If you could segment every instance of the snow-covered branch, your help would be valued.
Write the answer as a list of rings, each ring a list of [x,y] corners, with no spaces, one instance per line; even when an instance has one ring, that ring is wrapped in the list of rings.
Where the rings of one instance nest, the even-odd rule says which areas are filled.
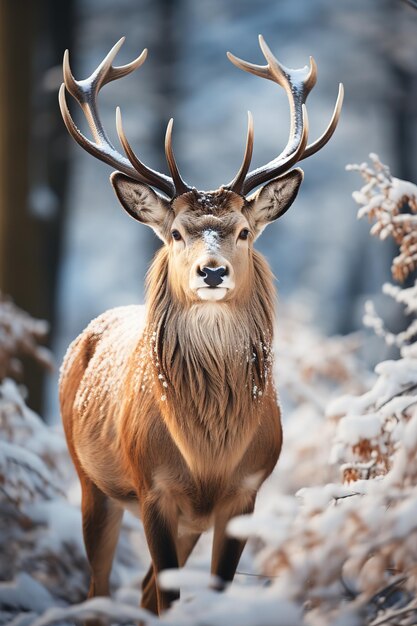
[[[366,163],[346,166],[349,171],[358,171],[366,182],[360,190],[353,193],[353,198],[361,207],[358,211],[358,220],[366,216],[375,222],[371,229],[371,234],[377,236],[382,240],[391,236],[400,247],[398,255],[393,259],[392,272],[394,279],[402,282],[417,266],[417,216],[412,214],[417,213],[417,185],[410,182],[401,180],[392,176],[388,167],[380,162],[378,155],[370,153],[371,166]]]
[[[17,307],[7,298],[0,293],[0,380],[9,377],[20,379],[22,375],[22,366],[20,358],[24,356],[29,356],[49,370],[53,367],[52,355],[48,349],[39,344],[47,337],[49,328],[47,322],[35,319]]]

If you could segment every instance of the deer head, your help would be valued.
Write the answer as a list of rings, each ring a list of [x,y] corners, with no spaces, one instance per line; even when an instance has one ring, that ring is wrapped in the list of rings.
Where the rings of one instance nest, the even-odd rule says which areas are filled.
[[[119,41],[89,78],[79,81],[75,80],[70,70],[68,52],[64,54],[64,80],[59,93],[61,111],[68,131],[83,148],[94,156],[117,169],[111,176],[111,182],[119,200],[130,216],[152,228],[169,249],[169,278],[172,291],[178,298],[188,302],[213,301],[228,301],[244,297],[251,271],[251,254],[253,243],[267,225],[284,214],[296,198],[303,176],[301,168],[291,169],[295,164],[317,152],[328,142],[338,124],[343,98],[343,85],[339,85],[339,93],[330,123],[321,138],[308,145],[308,121],[305,103],[309,93],[316,83],[317,70],[314,60],[310,58],[310,65],[300,69],[289,69],[280,64],[260,35],[259,42],[267,64],[263,66],[247,63],[228,52],[228,58],[240,69],[275,82],[285,89],[290,106],[291,120],[288,142],[280,154],[265,165],[249,172],[253,147],[253,117],[248,113],[248,128],[245,152],[241,167],[232,181],[216,190],[207,192],[199,191],[185,183],[179,171],[172,148],[172,118],[168,124],[165,142],[165,153],[171,176],[167,176],[146,166],[133,151],[124,133],[120,109],[116,109],[116,124],[118,136],[126,156],[117,151],[108,137],[100,121],[96,100],[102,86],[130,73],[143,64],[147,54],[146,48],[137,59],[124,66],[114,67],[112,63],[125,38]],[[67,106],[65,95],[66,90],[77,100],[83,111],[93,135],[94,142],[84,136],[75,125]],[[249,195],[255,189],[265,183],[263,187]]]

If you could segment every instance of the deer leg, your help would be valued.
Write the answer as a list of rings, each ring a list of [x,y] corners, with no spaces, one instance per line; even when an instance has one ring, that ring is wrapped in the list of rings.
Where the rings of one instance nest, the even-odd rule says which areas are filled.
[[[82,491],[82,515],[84,542],[91,571],[91,577],[88,597],[103,596],[109,596],[109,578],[124,510],[111,500],[84,475],[80,476]]]
[[[151,564],[142,582],[142,593],[141,606],[156,614],[158,613],[157,602],[157,591],[153,565]],[[184,566],[189,556],[197,542],[201,534],[194,535],[189,535],[177,540],[177,551],[178,563],[180,567]]]
[[[158,614],[157,595],[156,582],[154,574],[153,564],[151,564],[142,582],[142,586],[141,607],[146,609],[154,614]]]
[[[146,538],[152,560],[152,572],[149,570],[145,577],[142,587],[144,590],[141,603],[142,607],[159,615],[165,610],[169,608],[172,602],[179,598],[179,593],[175,591],[161,589],[158,584],[157,577],[162,570],[174,568],[178,568],[179,563],[178,559],[175,539],[176,531],[176,527],[169,523],[162,514],[156,501],[145,502],[142,504],[142,519]],[[155,591],[156,593],[156,603],[155,600]]]
[[[235,509],[227,514],[224,513],[217,516],[215,522],[211,569],[211,573],[218,578],[218,582],[214,587],[218,590],[224,589],[226,583],[232,581],[234,577],[241,555],[246,544],[246,540],[242,540],[227,536],[226,529],[228,523],[234,516],[246,514],[253,512],[255,501],[254,497],[246,506],[242,507],[238,510]]]
[[[185,535],[178,539],[177,544],[177,549],[179,565],[181,567],[183,567],[187,561],[189,556],[191,553],[202,533],[197,534]]]

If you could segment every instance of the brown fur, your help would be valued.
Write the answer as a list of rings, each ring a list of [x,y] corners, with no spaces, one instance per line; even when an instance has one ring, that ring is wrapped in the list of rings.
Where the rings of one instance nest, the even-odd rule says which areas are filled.
[[[175,252],[173,245],[166,245],[158,253],[148,274],[146,319],[141,322],[141,307],[123,307],[109,311],[93,321],[69,349],[63,365],[60,392],[63,421],[70,451],[80,477],[83,493],[84,536],[92,572],[90,595],[108,593],[108,578],[123,509],[128,508],[141,516],[154,567],[144,579],[142,605],[155,613],[166,609],[178,594],[161,590],[156,583],[157,572],[184,563],[201,532],[215,525],[212,572],[224,581],[232,580],[244,543],[226,536],[226,523],[234,515],[250,512],[253,508],[257,490],[275,466],[281,447],[281,425],[272,376],[272,342],[275,298],[271,272],[263,258],[246,242],[236,246],[236,233],[247,222],[240,211],[244,202],[238,195],[222,192],[224,210],[195,209],[194,215],[177,201],[175,214],[198,252],[198,229],[216,228],[221,238],[221,251],[231,263],[237,276],[233,296],[221,302],[204,302],[188,298],[177,273],[180,255],[188,254],[184,265],[192,263],[191,252]]]

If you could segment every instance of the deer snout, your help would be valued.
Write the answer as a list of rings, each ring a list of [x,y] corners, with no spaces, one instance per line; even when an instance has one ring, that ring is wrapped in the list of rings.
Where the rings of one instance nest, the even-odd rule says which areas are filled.
[[[205,256],[201,256],[193,265],[190,271],[189,284],[190,288],[198,297],[201,300],[219,301],[224,299],[235,287],[234,273],[233,266],[223,257],[215,259]]]
[[[216,287],[220,285],[223,281],[224,277],[228,274],[228,268],[222,265],[218,267],[200,266],[197,267],[197,272],[199,276],[203,277],[204,282],[210,287]]]

